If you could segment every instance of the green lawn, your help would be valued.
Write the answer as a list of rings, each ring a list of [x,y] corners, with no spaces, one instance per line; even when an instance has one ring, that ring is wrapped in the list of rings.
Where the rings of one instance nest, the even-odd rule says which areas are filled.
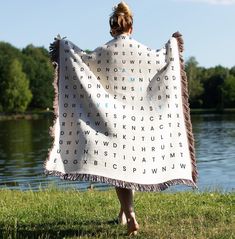
[[[119,210],[119,204],[114,190],[102,191],[95,191],[79,192],[75,190],[61,190],[53,188],[38,192],[26,191],[27,192],[4,190],[0,190],[0,238],[71,238],[126,238],[126,227],[118,225],[114,222]],[[140,230],[137,238],[143,238],[184,239],[207,238],[220,239],[235,238],[235,193],[221,193],[217,192],[195,193],[191,192],[175,193],[144,193],[136,192],[135,197],[136,212],[138,221],[140,225]]]

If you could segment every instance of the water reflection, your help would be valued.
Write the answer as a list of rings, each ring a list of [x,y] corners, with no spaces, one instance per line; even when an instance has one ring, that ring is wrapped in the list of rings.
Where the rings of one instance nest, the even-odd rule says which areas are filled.
[[[0,169],[1,185],[5,183],[7,185],[15,186],[19,186],[23,184],[27,184],[32,183],[32,178],[34,178],[33,183],[37,180],[38,175],[41,169],[41,165],[42,159],[46,154],[48,145],[50,140],[48,136],[48,128],[51,122],[49,117],[37,120],[20,120],[0,121],[0,138],[1,142],[0,147]]]
[[[209,115],[201,115],[193,116],[193,123],[196,141],[196,147],[198,163],[198,166],[200,174],[199,181],[199,185],[206,187],[222,188],[225,190],[235,190],[235,176],[234,172],[235,168],[235,115]]]
[[[0,121],[0,187],[5,187],[24,190],[30,189],[35,190],[42,188],[53,182],[60,187],[76,187],[82,190],[87,188],[91,183],[75,182],[70,182],[62,181],[54,177],[45,177],[43,174],[43,163],[47,155],[48,149],[51,143],[51,139],[49,135],[48,130],[52,123],[52,116],[45,116],[35,120],[14,120]],[[218,115],[206,114],[204,115],[193,115],[192,120],[195,139],[197,157],[199,174],[199,188],[217,188],[229,191],[233,191],[235,187],[234,173],[235,165],[235,115]],[[100,184],[93,184],[99,188],[106,188],[108,185]]]

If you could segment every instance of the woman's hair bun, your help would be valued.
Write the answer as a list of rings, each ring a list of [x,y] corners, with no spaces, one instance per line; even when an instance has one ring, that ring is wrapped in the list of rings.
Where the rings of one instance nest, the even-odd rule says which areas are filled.
[[[113,8],[113,14],[119,15],[123,15],[124,14],[125,16],[129,16],[133,17],[132,14],[132,13],[128,5],[123,1],[121,2]]]
[[[114,36],[124,33],[129,31],[130,28],[132,28],[133,22],[133,16],[131,11],[128,5],[123,1],[113,7],[113,12],[110,17],[109,22],[111,29],[110,33]]]

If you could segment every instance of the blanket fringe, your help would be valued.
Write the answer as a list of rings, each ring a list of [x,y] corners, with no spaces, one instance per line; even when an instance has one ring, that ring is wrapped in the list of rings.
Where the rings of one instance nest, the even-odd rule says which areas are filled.
[[[53,83],[55,95],[53,104],[54,112],[54,116],[53,125],[50,129],[50,134],[53,139],[53,143],[51,148],[49,150],[47,159],[44,163],[44,174],[48,176],[56,176],[63,180],[77,181],[84,181],[99,182],[113,185],[113,186],[141,191],[151,192],[156,191],[162,191],[172,186],[181,184],[195,188],[197,188],[196,184],[198,175],[196,167],[196,163],[194,147],[194,139],[192,131],[192,127],[190,119],[190,111],[188,101],[188,87],[187,78],[186,74],[184,70],[184,62],[183,58],[181,54],[183,51],[183,41],[182,36],[178,31],[171,36],[175,37],[178,43],[181,71],[181,79],[183,91],[183,105],[185,121],[186,126],[189,145],[189,149],[193,168],[192,175],[193,181],[188,179],[175,179],[165,182],[157,184],[141,184],[129,182],[96,175],[87,174],[69,173],[71,174],[55,171],[51,171],[46,169],[46,164],[49,159],[49,154],[53,147],[54,142],[55,138],[55,123],[57,119],[58,115],[58,92],[59,84],[58,86],[59,74],[59,42],[61,39],[59,35],[55,38],[55,40],[50,46],[50,53],[53,64],[55,69],[54,74],[54,79]]]
[[[188,83],[187,76],[185,71],[184,60],[182,54],[184,50],[184,42],[182,36],[182,34],[177,31],[171,36],[175,38],[176,38],[178,44],[179,54],[180,63],[181,71],[180,69],[182,90],[183,108],[185,123],[187,131],[187,136],[192,165],[192,177],[194,184],[195,182],[195,187],[197,187],[196,185],[198,178],[198,173],[196,165],[195,146],[194,138],[192,128],[190,113],[190,109],[188,100],[189,98],[188,87]]]
[[[157,184],[141,184],[129,182],[124,181],[110,178],[96,175],[86,174],[80,174],[76,173],[66,174],[56,171],[51,171],[45,170],[45,174],[48,175],[60,177],[60,179],[64,180],[75,181],[82,181],[99,182],[114,185],[112,186],[118,187],[135,190],[138,191],[153,192],[162,191],[170,187],[171,186],[183,184],[182,185],[190,186],[194,188],[196,188],[194,182],[190,180],[186,179],[176,179],[170,180],[166,182]]]

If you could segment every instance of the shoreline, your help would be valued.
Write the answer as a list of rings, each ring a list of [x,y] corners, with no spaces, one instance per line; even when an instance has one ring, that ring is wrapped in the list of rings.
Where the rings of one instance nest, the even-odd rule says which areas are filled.
[[[0,113],[0,121],[7,120],[14,120],[23,119],[30,120],[37,119],[49,116],[53,116],[53,111],[51,110],[32,110],[34,111],[29,111],[22,113]],[[192,115],[211,114],[216,114],[220,115],[227,114],[235,114],[235,108],[229,108],[221,110],[213,109],[196,109],[194,108],[190,110],[190,114]]]
[[[34,111],[29,111],[22,113],[0,113],[0,121],[7,120],[14,120],[23,119],[30,120],[37,119],[53,115],[53,111],[51,110],[36,110]]]
[[[235,108],[226,108],[222,110],[214,109],[215,108],[209,109],[202,109],[198,108],[194,108],[190,110],[190,113],[193,114],[222,114],[220,115],[227,114],[235,114]]]

